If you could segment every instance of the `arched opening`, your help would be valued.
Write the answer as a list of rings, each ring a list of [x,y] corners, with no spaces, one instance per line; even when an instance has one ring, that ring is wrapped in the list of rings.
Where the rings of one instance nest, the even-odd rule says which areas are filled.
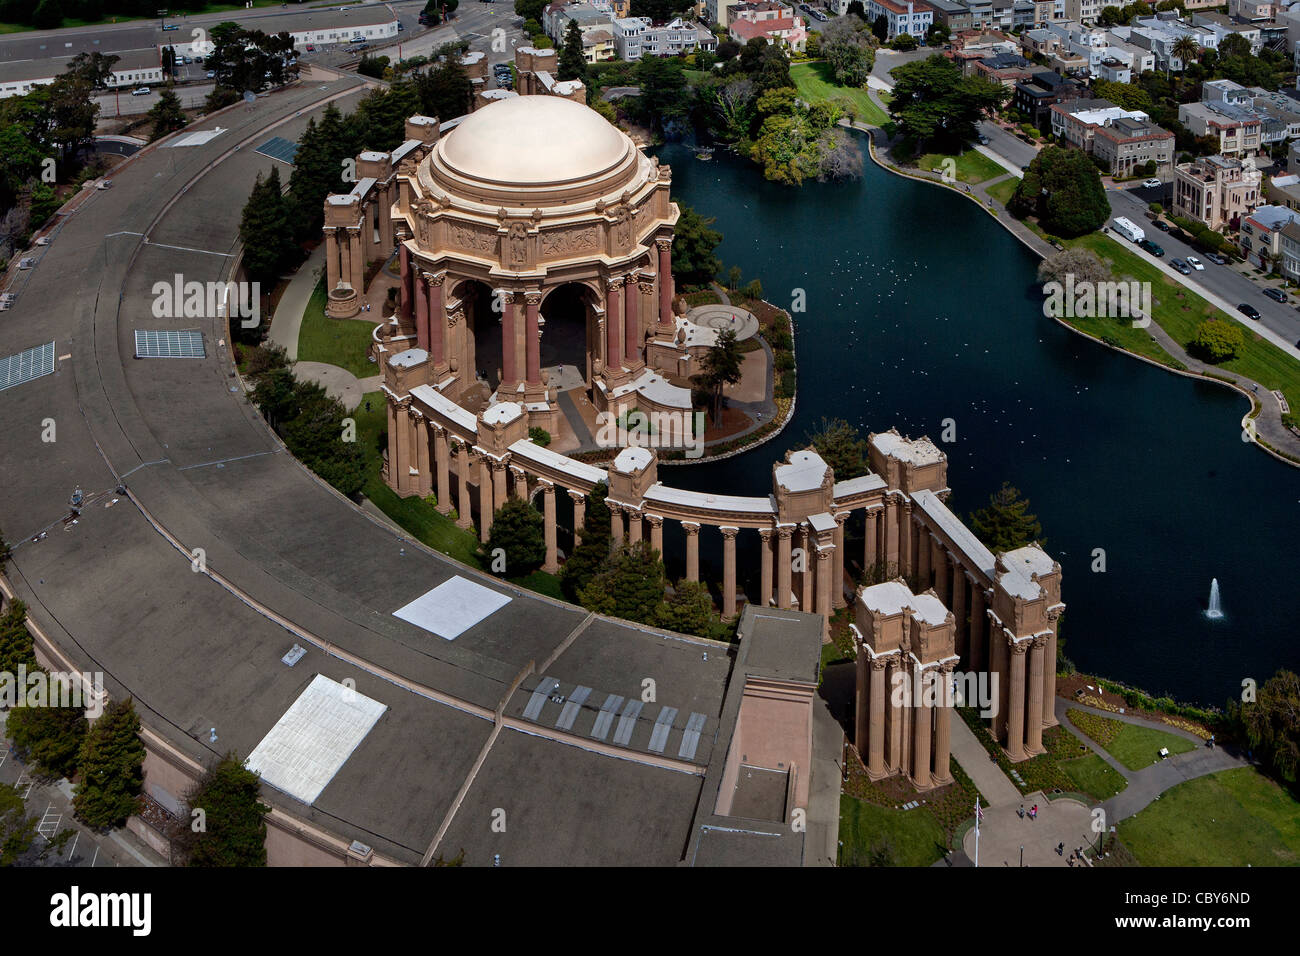
[[[578,387],[589,388],[592,380],[592,358],[599,353],[598,332],[594,320],[594,294],[590,288],[579,282],[568,282],[549,290],[541,303],[540,314],[545,323],[540,344],[540,365],[547,374],[548,382],[562,392]]]
[[[495,310],[493,290],[486,284],[477,280],[466,280],[457,287],[456,294],[464,311],[465,321],[461,360],[462,380],[468,386],[471,381],[479,383],[489,396],[500,384],[503,359],[502,341],[503,329],[501,313]]]

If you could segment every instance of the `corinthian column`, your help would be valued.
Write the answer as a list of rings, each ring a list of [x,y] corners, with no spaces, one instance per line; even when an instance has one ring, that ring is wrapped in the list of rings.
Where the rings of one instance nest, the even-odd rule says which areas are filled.
[[[437,511],[445,516],[451,511],[449,471],[449,455],[446,429],[441,426],[435,425],[435,434],[434,438],[435,452]]]
[[[621,368],[621,335],[622,329],[621,306],[622,296],[620,292],[623,282],[622,278],[607,279],[606,316],[606,369],[611,374]]]
[[[546,555],[542,570],[553,574],[559,571],[557,547],[556,522],[555,489],[553,484],[549,482],[543,482],[542,487],[544,510],[544,535]]]
[[[834,515],[836,526],[833,533],[834,550],[832,555],[831,578],[831,606],[835,609],[843,608],[846,604],[843,585],[844,573],[844,525],[849,516],[849,512],[841,512]]]
[[[874,658],[870,664],[870,713],[868,729],[868,772],[871,777],[878,778],[884,776],[886,770],[884,749],[886,722],[886,697],[885,674],[887,660],[883,658]]]
[[[927,702],[932,695],[929,692],[934,676],[933,671],[924,671],[921,676],[920,686],[922,693],[921,699],[913,702],[912,712],[914,733],[912,750],[913,782],[920,789],[927,789],[933,785],[933,779],[930,767],[931,757],[931,720],[933,708]]]
[[[736,560],[735,539],[739,529],[732,527],[724,527],[720,529],[723,536],[724,547],[723,611],[722,616],[728,619],[734,617],[736,612]]]
[[[674,333],[675,323],[672,311],[673,285],[671,270],[671,253],[672,239],[661,238],[656,240],[658,255],[659,313],[659,334],[667,336]]]
[[[403,241],[399,248],[400,275],[399,294],[399,315],[402,323],[408,322],[412,316],[411,287],[411,265],[409,249]],[[332,264],[337,249],[332,241],[327,250],[328,261]],[[330,278],[328,288],[333,289],[334,281]],[[336,268],[330,268],[330,273],[335,272]]]
[[[682,522],[682,528],[686,535],[687,548],[686,559],[686,579],[696,583],[699,579],[698,537],[700,528],[699,524],[691,522]]]
[[[638,364],[639,356],[639,308],[637,283],[634,276],[629,276],[624,279],[624,359],[627,366],[632,367]]]
[[[952,664],[945,664],[938,676],[941,684],[936,695],[938,702],[934,709],[934,735],[933,782],[937,785],[947,784],[952,781],[950,762],[952,701],[951,689],[952,675]]]
[[[776,576],[777,580],[777,607],[784,609],[789,609],[791,605],[792,589],[792,558],[791,539],[794,530],[792,526],[782,526],[777,529],[778,546]]]
[[[415,307],[417,342],[418,347],[427,351],[430,349],[430,321],[428,297],[427,274],[422,270],[417,270],[415,280]]]
[[[470,480],[472,464],[471,457],[472,453],[468,445],[461,442],[458,446],[457,462],[458,484],[457,509],[457,526],[463,529],[468,529],[472,523],[471,513],[472,509],[472,500],[470,490]]]
[[[529,386],[541,386],[540,359],[540,333],[538,319],[541,296],[539,291],[530,291],[525,294],[526,310],[525,332],[526,340],[527,382]]]
[[[1030,755],[1042,753],[1043,705],[1044,701],[1043,688],[1044,664],[1046,637],[1040,634],[1033,639],[1030,652],[1028,705],[1025,716],[1026,726],[1026,752]]]
[[[582,539],[585,520],[585,494],[579,491],[569,490],[568,493],[573,503],[573,517],[575,546],[582,543]]]
[[[611,517],[611,537],[613,548],[616,551],[622,548],[624,543],[624,526],[622,513],[620,507],[616,504],[607,502],[607,506]]]
[[[424,274],[427,280],[428,306],[429,313],[427,334],[429,339],[430,357],[435,368],[442,369],[446,363],[446,311],[444,301],[444,284],[446,277],[445,273]]]
[[[759,529],[761,541],[760,549],[761,565],[761,579],[759,607],[770,607],[772,600],[773,576],[772,534],[774,529]]]
[[[1009,644],[1011,677],[1008,698],[1007,733],[1006,748],[1011,761],[1019,761],[1026,756],[1024,744],[1025,712],[1025,656],[1028,649],[1028,642],[1023,641]]]
[[[662,516],[650,515],[646,515],[645,519],[650,527],[650,536],[651,548],[659,554],[662,559],[663,553],[663,534],[662,530],[663,520]]]

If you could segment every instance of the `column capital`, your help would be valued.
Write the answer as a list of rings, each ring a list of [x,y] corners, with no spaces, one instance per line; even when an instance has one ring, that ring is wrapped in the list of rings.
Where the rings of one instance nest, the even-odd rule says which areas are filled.
[[[424,418],[422,411],[412,403],[405,406],[409,417],[413,420],[418,420]]]
[[[790,539],[793,535],[795,528],[792,526],[781,526],[776,529],[778,535],[780,539]]]
[[[683,530],[688,536],[697,536],[700,530],[700,524],[693,522],[688,522],[684,521],[680,523]]]
[[[525,290],[522,294],[524,298],[526,305],[535,306],[539,306],[542,299],[542,294],[540,289]]]
[[[720,531],[725,538],[734,539],[738,533],[739,529],[735,527],[724,526],[719,528]]]
[[[605,282],[608,290],[613,291],[622,288],[625,280],[624,277],[606,277]]]
[[[424,272],[423,276],[430,285],[439,286],[443,286],[448,274],[444,271],[442,272]]]
[[[664,251],[671,252],[671,248],[673,243],[673,238],[658,237],[654,240],[656,245],[660,251]]]
[[[842,528],[849,518],[852,512],[847,511],[841,511],[833,514],[832,516],[839,526]]]
[[[1032,645],[1035,650],[1041,650],[1046,646],[1047,640],[1047,635],[1043,634],[1038,634],[1032,640]]]
[[[776,529],[770,528],[762,528],[757,530],[761,538],[765,543],[769,541]]]
[[[568,494],[572,501],[576,502],[585,501],[586,495],[584,492],[572,490],[573,489],[566,489]]]
[[[835,549],[833,544],[819,545],[817,549],[816,556],[819,563],[829,561]]]
[[[661,516],[650,514],[645,514],[644,519],[653,527],[659,527],[663,525],[664,518]]]
[[[1018,656],[1022,656],[1026,654],[1029,648],[1029,641],[1021,641],[1017,642],[1013,636],[1009,634],[1008,641],[1012,653]]]

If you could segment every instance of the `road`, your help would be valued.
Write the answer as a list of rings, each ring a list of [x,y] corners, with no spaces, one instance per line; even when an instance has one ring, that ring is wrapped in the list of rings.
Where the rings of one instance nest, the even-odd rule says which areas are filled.
[[[142,115],[147,113],[158,101],[165,86],[150,86],[150,93],[142,95],[134,95],[129,89],[97,96],[92,99],[100,105],[100,118]],[[212,92],[214,84],[210,81],[199,84],[173,87],[184,109],[196,108],[202,106],[208,94]]]

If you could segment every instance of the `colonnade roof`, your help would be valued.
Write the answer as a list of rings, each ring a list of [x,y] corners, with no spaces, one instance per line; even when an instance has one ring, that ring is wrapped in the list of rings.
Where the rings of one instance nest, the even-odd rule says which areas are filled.
[[[661,483],[656,483],[646,490],[644,499],[668,505],[682,506],[696,509],[747,513],[754,512],[774,514],[775,508],[770,497],[747,497],[711,494],[666,486]]]
[[[580,482],[592,485],[607,481],[607,474],[605,470],[558,453],[538,445],[527,439],[521,439],[508,447],[512,455],[546,466],[554,470],[571,476]]]
[[[833,497],[837,499],[843,498],[885,488],[887,484],[882,477],[874,473],[870,473],[855,478],[837,482],[833,485]]]
[[[882,453],[898,460],[918,465],[935,463],[943,460],[943,453],[927,438],[909,439],[892,432],[882,432],[872,436],[871,441]]]
[[[955,547],[992,581],[995,576],[995,559],[991,551],[981,543],[957,516],[953,514],[933,492],[926,490],[919,490],[912,493],[913,502],[949,537]]]
[[[1052,572],[1055,566],[1054,560],[1035,544],[1006,552],[1002,556],[1002,561],[1007,570],[998,579],[1002,587],[1013,596],[1029,600],[1035,599],[1043,595],[1043,589],[1031,576],[1035,574],[1044,575]]]
[[[827,466],[824,460],[814,451],[808,449],[792,453],[788,463],[776,466],[775,476],[780,485],[793,492],[816,490],[821,487],[827,471]]]
[[[436,389],[428,385],[419,385],[410,390],[411,394],[429,406],[472,434],[477,435],[477,420],[475,415],[449,399]]]

